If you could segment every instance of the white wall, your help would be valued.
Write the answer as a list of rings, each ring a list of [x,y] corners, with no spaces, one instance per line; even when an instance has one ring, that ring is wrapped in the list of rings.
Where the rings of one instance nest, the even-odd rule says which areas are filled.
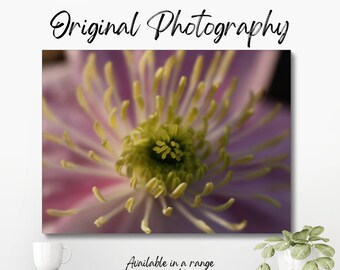
[[[72,247],[74,255],[72,261],[62,269],[125,269],[125,264],[131,256],[158,255],[173,258],[214,259],[217,265],[216,269],[255,269],[260,261],[259,254],[252,251],[252,247],[265,236],[246,235],[235,237],[220,235],[214,237],[182,236],[94,236],[47,237],[41,234],[41,67],[40,58],[42,49],[64,48],[172,48],[246,48],[246,41],[241,39],[229,40],[215,45],[208,39],[201,40],[163,39],[155,43],[147,33],[135,38],[133,43],[120,38],[108,43],[106,38],[97,41],[96,45],[88,45],[80,38],[64,39],[58,42],[52,38],[48,20],[58,11],[65,8],[80,18],[97,16],[91,12],[95,9],[98,14],[118,20],[129,17],[136,9],[148,16],[159,10],[169,8],[174,10],[181,8],[190,14],[206,8],[217,18],[261,18],[272,8],[277,18],[290,20],[290,29],[285,42],[281,47],[276,42],[255,37],[252,49],[291,49],[293,54],[294,138],[294,226],[297,230],[305,224],[325,226],[332,245],[339,251],[334,260],[340,264],[340,236],[337,232],[340,227],[339,211],[340,207],[340,168],[339,164],[340,142],[340,129],[339,125],[340,109],[339,69],[340,57],[338,32],[339,18],[336,1],[324,1],[317,5],[307,1],[283,1],[280,6],[269,1],[251,1],[251,6],[243,1],[219,1],[215,4],[205,1],[195,1],[194,5],[186,1],[177,0],[167,4],[162,1],[140,1],[119,3],[107,0],[106,5],[98,5],[99,0],[90,6],[87,1],[11,1],[9,5],[1,8],[1,48],[0,121],[1,125],[0,156],[0,177],[1,181],[0,204],[1,208],[0,233],[0,247],[1,269],[34,269],[32,261],[32,241],[46,240],[61,241]]]

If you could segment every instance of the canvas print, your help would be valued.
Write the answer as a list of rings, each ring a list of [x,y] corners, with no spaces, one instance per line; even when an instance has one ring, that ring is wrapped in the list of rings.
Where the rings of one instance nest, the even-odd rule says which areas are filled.
[[[43,153],[42,178],[42,222],[43,234],[89,233],[272,233],[291,228],[291,170],[290,51],[249,50],[245,51],[177,50],[131,51],[52,51],[46,50],[42,52],[43,61],[42,74]]]

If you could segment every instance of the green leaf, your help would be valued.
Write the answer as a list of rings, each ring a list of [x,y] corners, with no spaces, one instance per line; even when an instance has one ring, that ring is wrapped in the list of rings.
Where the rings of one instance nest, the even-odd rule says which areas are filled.
[[[305,229],[299,232],[294,233],[291,238],[296,242],[299,241],[306,241],[309,235],[309,233],[308,229]]]
[[[319,252],[325,256],[329,257],[333,257],[335,253],[335,250],[331,247],[329,245],[323,244],[316,244],[315,247]]]
[[[258,270],[270,270],[271,269],[269,265],[265,263],[261,264],[257,269]]]
[[[282,233],[285,238],[285,239],[289,241],[291,239],[292,233],[286,230],[283,230]]]
[[[290,242],[288,241],[282,241],[278,242],[278,243],[274,245],[274,249],[278,251],[283,251],[289,248],[290,246]]]
[[[307,229],[309,232],[312,231],[313,227],[311,226],[306,225],[306,226],[303,227],[303,229]]]
[[[257,244],[254,248],[254,250],[259,250],[264,248],[267,244],[268,243],[261,243]]]
[[[262,257],[266,259],[267,258],[268,258],[272,257],[275,253],[275,251],[273,247],[269,246],[268,246],[264,248],[262,252]]]
[[[310,255],[311,251],[311,249],[310,245],[304,244],[298,244],[293,247],[292,246],[291,255],[292,257],[297,260],[302,260],[306,258]]]
[[[316,226],[318,227],[315,227],[311,230],[310,235],[312,236],[319,235],[324,232],[324,227],[320,226]]]
[[[283,241],[284,239],[280,237],[271,237],[266,239],[263,241],[270,242],[274,242]]]
[[[327,238],[323,238],[319,236],[312,236],[308,239],[311,241],[322,241],[326,243],[327,242],[329,242],[329,239]]]
[[[314,262],[316,261],[309,261],[303,266],[302,270],[318,270],[318,265]]]
[[[322,257],[320,258],[319,258],[315,260],[320,267],[326,270],[329,270],[334,268],[334,263],[333,259],[332,259],[328,257]]]

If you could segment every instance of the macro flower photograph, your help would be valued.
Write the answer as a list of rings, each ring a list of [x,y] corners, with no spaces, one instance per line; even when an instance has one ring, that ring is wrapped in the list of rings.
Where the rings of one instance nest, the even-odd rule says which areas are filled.
[[[42,56],[42,229],[45,234],[139,233],[143,234],[172,233],[239,233],[273,233],[291,229],[292,188],[291,167],[290,51],[248,50],[233,51],[197,50],[178,51],[158,50],[153,51],[87,50],[59,51],[43,50]]]

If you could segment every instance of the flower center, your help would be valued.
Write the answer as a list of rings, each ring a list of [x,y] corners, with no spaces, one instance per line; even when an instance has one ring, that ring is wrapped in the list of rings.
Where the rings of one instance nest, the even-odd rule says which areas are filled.
[[[123,140],[123,150],[120,158],[116,164],[117,170],[122,174],[124,174],[130,178],[131,185],[135,187],[145,187],[150,193],[156,197],[169,194],[178,188],[181,184],[185,183],[185,186],[199,179],[206,172],[206,165],[201,163],[195,152],[195,147],[197,139],[197,135],[193,129],[182,126],[179,122],[173,123],[157,124],[151,115],[149,119],[132,131],[132,133]],[[125,168],[125,173],[121,172],[123,167]]]

